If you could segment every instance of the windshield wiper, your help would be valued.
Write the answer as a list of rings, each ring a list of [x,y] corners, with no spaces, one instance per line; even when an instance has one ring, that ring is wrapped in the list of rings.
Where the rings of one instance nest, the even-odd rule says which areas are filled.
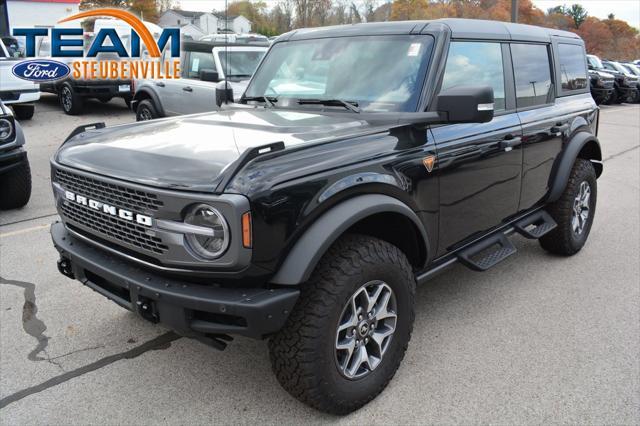
[[[261,96],[249,96],[242,99],[245,101],[253,101],[262,102],[264,103],[270,107],[275,107],[274,101],[275,102],[277,102],[277,98],[273,97]]]
[[[308,104],[312,105],[314,104],[318,105],[335,106],[342,106],[351,111],[359,114],[362,110],[358,107],[358,103],[354,101],[346,101],[338,99],[300,99],[296,102],[301,105]]]

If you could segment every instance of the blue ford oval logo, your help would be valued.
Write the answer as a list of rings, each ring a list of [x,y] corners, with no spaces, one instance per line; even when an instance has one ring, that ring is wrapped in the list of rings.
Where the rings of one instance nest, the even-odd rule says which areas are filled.
[[[27,60],[14,65],[12,69],[13,74],[19,78],[35,82],[42,82],[58,80],[67,76],[70,72],[70,68],[64,63],[52,60],[40,59],[36,59],[34,60]]]

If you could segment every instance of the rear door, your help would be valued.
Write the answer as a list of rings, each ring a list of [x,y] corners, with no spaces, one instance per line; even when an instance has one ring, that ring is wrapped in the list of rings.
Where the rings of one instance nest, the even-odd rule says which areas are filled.
[[[511,48],[514,72],[518,113],[523,127],[523,179],[519,210],[526,210],[538,204],[545,198],[550,186],[550,179],[554,163],[563,148],[563,137],[568,136],[577,117],[596,107],[588,93],[587,66],[584,49],[581,44],[554,44],[512,43]],[[555,51],[557,70],[552,60]]]
[[[458,124],[433,127],[432,132],[436,142],[440,185],[439,255],[469,237],[482,233],[500,224],[503,219],[517,212],[520,192],[522,163],[521,136],[521,126],[516,112],[508,44],[497,42],[473,41],[451,41],[441,90],[452,87],[470,85],[488,85],[494,88],[495,106],[495,117],[491,122],[479,124]]]

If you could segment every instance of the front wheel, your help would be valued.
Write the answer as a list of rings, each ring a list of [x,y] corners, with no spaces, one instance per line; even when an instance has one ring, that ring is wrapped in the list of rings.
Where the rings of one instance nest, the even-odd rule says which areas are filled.
[[[21,164],[11,169],[3,175],[0,175],[0,210],[20,208],[27,204],[31,195],[32,185],[30,167],[28,160],[26,159]]]
[[[136,112],[136,121],[146,121],[154,119],[160,117],[152,101],[147,98],[139,103]]]
[[[61,105],[65,113],[69,115],[75,115],[79,114],[82,110],[83,104],[83,98],[77,94],[73,86],[69,83],[65,82],[61,87],[59,96]]]
[[[347,235],[336,242],[323,257],[309,281],[302,286],[300,298],[283,329],[270,340],[269,347],[273,370],[284,389],[303,402],[319,410],[334,414],[345,414],[358,409],[376,397],[393,377],[403,358],[410,339],[414,318],[415,281],[411,266],[405,256],[397,247],[376,238],[357,235]]]
[[[577,253],[585,244],[591,229],[595,213],[597,194],[597,183],[595,170],[590,161],[578,158],[574,164],[570,177],[564,192],[559,199],[547,207],[547,211],[557,223],[557,228],[541,237],[539,241],[542,247],[551,253],[568,256]]]
[[[13,108],[15,115],[18,120],[30,120],[33,116],[35,112],[35,105],[14,105]]]

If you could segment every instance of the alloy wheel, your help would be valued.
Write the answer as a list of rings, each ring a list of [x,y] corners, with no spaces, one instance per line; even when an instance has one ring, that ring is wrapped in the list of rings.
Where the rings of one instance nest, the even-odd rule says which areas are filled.
[[[382,281],[372,281],[365,284],[353,293],[343,309],[336,332],[335,351],[335,358],[338,369],[342,375],[349,379],[359,379],[371,373],[375,368],[379,366],[390,344],[396,329],[397,317],[397,304],[395,294],[389,285]]]
[[[580,184],[578,192],[574,200],[572,216],[572,227],[574,232],[578,235],[582,234],[588,222],[590,213],[590,203],[591,189],[589,183],[584,181]]]

